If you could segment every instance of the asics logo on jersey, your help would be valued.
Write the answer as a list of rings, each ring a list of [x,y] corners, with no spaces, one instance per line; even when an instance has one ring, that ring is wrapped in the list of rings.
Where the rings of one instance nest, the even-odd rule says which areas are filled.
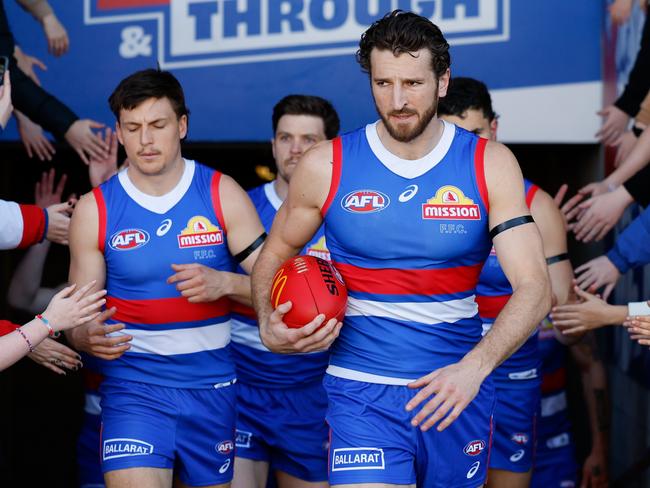
[[[231,460],[229,459],[227,459],[221,466],[218,471],[219,471],[220,474],[224,474],[229,468],[231,464]]]
[[[524,456],[525,452],[523,449],[520,449],[510,456],[509,460],[512,462],[517,462],[521,460]]]
[[[165,236],[171,227],[172,223],[172,219],[164,219],[161,223],[161,224],[156,231],[156,235],[159,237]]]
[[[529,436],[527,434],[523,433],[516,433],[512,434],[511,439],[514,443],[521,445],[523,445],[527,444],[529,440]]]
[[[365,190],[356,190],[345,195],[341,201],[342,208],[347,211],[354,213],[371,213],[383,210],[389,205],[390,201],[388,196],[378,191],[363,189]]]
[[[473,440],[468,443],[463,450],[464,453],[469,456],[477,456],[485,449],[486,445],[485,441],[481,440]]]
[[[426,220],[432,219],[437,220],[481,220],[480,207],[464,195],[463,191],[456,187],[451,185],[445,185],[437,190],[433,198],[428,199],[422,206],[422,218]]]
[[[205,216],[193,216],[188,222],[187,226],[177,235],[179,248],[184,248],[208,246],[220,245],[224,242],[223,237],[223,233],[219,227],[213,224]]]
[[[149,240],[149,235],[146,231],[139,229],[125,229],[116,232],[111,237],[109,241],[109,246],[116,251],[129,251],[144,246]]]
[[[478,461],[471,465],[471,466],[466,475],[466,479],[470,479],[474,477],[478,471],[481,465],[480,461]]]
[[[153,445],[149,443],[136,439],[122,438],[106,439],[103,444],[103,459],[106,460],[117,458],[133,456],[148,455],[153,454]]]
[[[383,449],[379,448],[341,448],[333,450],[331,471],[365,470],[372,469],[385,469],[384,456]]]
[[[417,194],[418,190],[418,185],[409,185],[399,196],[398,199],[400,202],[404,203],[410,200]]]

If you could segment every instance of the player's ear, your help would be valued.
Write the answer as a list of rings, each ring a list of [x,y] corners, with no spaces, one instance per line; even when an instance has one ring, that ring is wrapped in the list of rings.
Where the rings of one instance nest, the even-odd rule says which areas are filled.
[[[124,146],[123,138],[122,136],[121,127],[119,121],[116,121],[115,126],[115,133],[117,137],[119,143],[123,146]]]
[[[449,84],[450,78],[450,70],[448,67],[444,74],[441,75],[438,79],[438,96],[441,98],[446,96]]]
[[[496,116],[490,123],[490,129],[492,137],[492,140],[497,140],[498,120]]]
[[[276,160],[275,143],[275,137],[271,139],[272,149],[272,153],[274,160]]]
[[[187,115],[183,114],[179,119],[179,135],[181,140],[182,140],[186,137],[188,128],[188,119]]]

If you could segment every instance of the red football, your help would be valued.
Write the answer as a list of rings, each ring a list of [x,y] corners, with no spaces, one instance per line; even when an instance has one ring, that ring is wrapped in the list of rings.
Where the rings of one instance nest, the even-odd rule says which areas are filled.
[[[271,295],[271,304],[275,309],[278,305],[288,301],[292,301],[292,308],[283,318],[288,327],[299,328],[310,322],[318,315],[322,313],[326,316],[325,322],[334,317],[342,321],[345,314],[347,302],[347,290],[340,274],[330,262],[313,256],[301,255],[289,259],[279,268],[273,280]]]

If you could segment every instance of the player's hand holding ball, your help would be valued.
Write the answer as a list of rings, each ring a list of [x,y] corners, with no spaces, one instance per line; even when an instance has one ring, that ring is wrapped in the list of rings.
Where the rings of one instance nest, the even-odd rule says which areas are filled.
[[[327,261],[310,256],[297,256],[285,262],[278,270],[274,278],[271,293],[271,300],[274,310],[271,314],[267,323],[261,326],[261,337],[266,346],[274,352],[282,353],[311,352],[327,349],[338,336],[347,305],[347,289],[338,271]]]

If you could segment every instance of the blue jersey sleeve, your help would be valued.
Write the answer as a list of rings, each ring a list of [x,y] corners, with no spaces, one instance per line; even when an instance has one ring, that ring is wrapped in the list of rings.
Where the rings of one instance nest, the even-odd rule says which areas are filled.
[[[650,207],[642,212],[621,234],[618,238],[613,249],[608,252],[607,256],[621,273],[627,272],[630,268],[637,267],[650,263],[650,221]]]

